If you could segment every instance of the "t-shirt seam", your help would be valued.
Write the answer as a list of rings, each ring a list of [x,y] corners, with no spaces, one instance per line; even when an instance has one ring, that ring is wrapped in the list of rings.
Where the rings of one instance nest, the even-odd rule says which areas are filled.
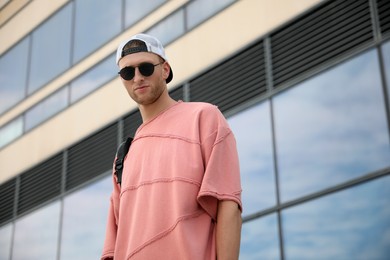
[[[194,212],[187,215],[183,215],[183,216],[177,218],[175,222],[172,226],[156,235],[135,249],[128,255],[127,255],[126,259],[129,259],[141,251],[148,246],[160,240],[165,237],[173,231],[174,231],[179,223],[186,220],[198,217],[206,213],[202,210],[198,210]]]
[[[178,101],[177,103],[169,107],[161,112],[153,118],[150,120],[144,123],[142,123],[136,131],[136,134],[141,131],[144,127],[148,125],[154,121],[167,112],[174,108],[178,106],[178,105],[183,103],[182,101]]]
[[[151,137],[163,138],[176,139],[184,141],[190,143],[200,145],[200,142],[196,140],[192,140],[192,139],[181,136],[169,134],[163,134],[151,133],[149,134],[145,134],[137,136],[135,138],[133,141],[133,143],[141,139]]]
[[[136,185],[131,185],[121,190],[120,197],[126,192],[131,190],[135,190],[143,186],[145,186],[160,183],[165,183],[174,182],[176,181],[189,183],[198,186],[196,187],[200,187],[201,185],[201,183],[192,179],[180,177],[176,177],[172,178],[160,178],[141,182]]]

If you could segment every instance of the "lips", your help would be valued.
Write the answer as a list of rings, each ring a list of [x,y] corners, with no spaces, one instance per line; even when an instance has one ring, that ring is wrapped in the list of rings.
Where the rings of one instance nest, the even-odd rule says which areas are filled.
[[[149,87],[146,85],[145,86],[141,86],[137,87],[134,89],[135,91],[139,90],[143,90]]]

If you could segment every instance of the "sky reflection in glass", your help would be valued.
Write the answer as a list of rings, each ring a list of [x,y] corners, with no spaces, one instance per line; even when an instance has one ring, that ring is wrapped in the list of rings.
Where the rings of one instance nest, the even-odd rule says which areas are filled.
[[[26,91],[27,73],[28,57],[29,37],[27,37],[16,45],[9,51],[0,57],[0,90],[1,94],[0,103],[0,114],[7,110],[20,101],[25,97]]]
[[[382,45],[383,58],[385,67],[385,75],[387,86],[387,90],[389,101],[390,103],[390,41],[389,41]]]
[[[280,259],[280,254],[278,234],[277,223],[277,215],[273,214],[243,224],[242,231],[240,254],[240,260],[251,260],[268,259],[266,260]]]
[[[167,0],[148,0],[146,5],[144,0],[126,0],[125,3],[125,26],[128,27],[132,25],[141,19],[156,8],[165,2]]]
[[[70,65],[71,36],[72,14],[73,7],[71,2],[48,20],[41,26],[36,29],[32,34],[31,63],[29,77],[28,93],[31,94],[58,75],[68,69]]]
[[[146,33],[158,38],[163,45],[166,45],[179,37],[185,33],[184,12],[181,8],[180,10],[169,16],[162,21],[155,25],[150,29],[146,32]]]
[[[105,83],[117,76],[117,71],[118,69],[115,63],[115,59],[114,55],[110,55],[110,56],[82,75],[73,81],[71,83],[71,103],[73,103],[100,87]]]
[[[0,259],[3,260],[9,259],[10,254],[11,250],[11,246],[12,230],[12,224],[7,224],[7,225],[0,227]]]
[[[73,64],[75,64],[90,53],[108,41],[116,35],[120,33],[121,29],[122,6],[121,1],[101,0],[97,1],[93,0],[76,0],[75,3],[76,6],[75,11],[75,34],[73,58]]]
[[[64,87],[59,90],[27,111],[25,115],[25,130],[27,131],[40,124],[51,117],[63,110],[68,106],[68,101],[69,91],[68,87]]]
[[[109,176],[91,185],[68,196],[64,199],[63,222],[61,250],[61,259],[78,259],[82,260],[89,259],[99,259],[101,255],[105,236],[105,232],[110,196],[112,189],[112,177]]]
[[[243,189],[242,198],[243,202],[244,216],[275,205],[276,204],[275,189],[272,142],[270,116],[270,106],[268,100],[258,105],[233,116],[228,119],[230,126],[235,135],[237,143],[237,147],[239,155],[242,187]]]
[[[389,138],[379,72],[378,60],[376,50],[371,50],[291,89],[275,97],[274,102],[275,127],[278,158],[278,167],[280,179],[281,195],[283,201],[290,200],[328,187],[385,167],[390,166],[390,153]]]
[[[12,253],[12,259],[40,260],[43,259],[56,259],[57,253],[60,212],[60,202],[57,201],[26,216],[16,221],[15,226],[14,243]]]
[[[282,214],[286,259],[335,259],[356,260],[360,259],[381,260],[389,259],[390,253],[390,176],[386,176],[341,192],[336,193],[283,211]]]

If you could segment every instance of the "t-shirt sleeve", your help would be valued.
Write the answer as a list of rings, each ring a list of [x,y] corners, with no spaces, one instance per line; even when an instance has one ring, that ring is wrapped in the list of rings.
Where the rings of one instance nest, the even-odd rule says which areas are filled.
[[[241,194],[241,188],[239,164],[235,138],[222,115],[219,115],[212,125],[216,125],[213,131],[202,143],[202,147],[204,159],[205,170],[202,182],[198,196],[198,202],[209,215],[216,221],[218,202],[220,200],[230,200],[236,202],[242,211]]]

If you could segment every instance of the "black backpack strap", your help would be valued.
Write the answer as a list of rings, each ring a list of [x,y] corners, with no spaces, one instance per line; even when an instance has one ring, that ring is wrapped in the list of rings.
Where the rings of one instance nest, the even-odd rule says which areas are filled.
[[[117,182],[120,186],[121,185],[122,177],[123,166],[124,160],[129,150],[131,144],[133,140],[133,138],[129,137],[125,140],[127,141],[122,142],[119,147],[116,154],[115,167],[115,174],[117,177]]]

